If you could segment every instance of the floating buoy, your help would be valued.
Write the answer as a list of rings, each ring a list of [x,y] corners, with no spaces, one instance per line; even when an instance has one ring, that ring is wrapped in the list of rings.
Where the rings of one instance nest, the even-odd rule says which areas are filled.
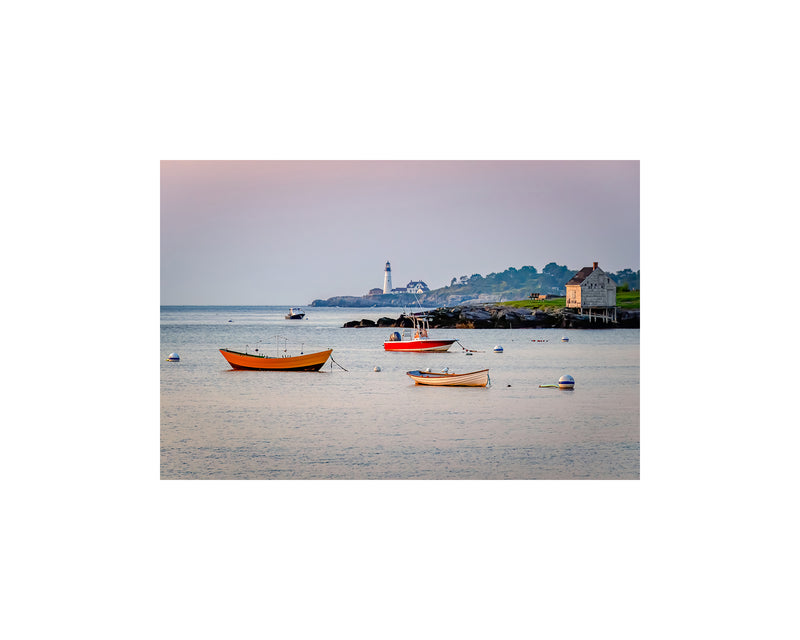
[[[569,338],[565,336],[564,335],[561,339],[562,342],[569,342]]]
[[[167,361],[171,361],[174,362],[180,361],[180,358],[177,352],[173,352],[168,356]]]
[[[449,368],[448,367],[445,367],[442,369],[442,373],[447,373],[449,372]]]
[[[375,372],[379,372],[381,371],[381,367],[379,366],[375,366],[374,369]]]
[[[424,370],[426,373],[430,373],[431,371],[430,367],[426,367],[426,369]]]
[[[574,380],[572,376],[567,374],[560,377],[558,383],[559,389],[574,389]]]
[[[493,350],[496,353],[503,353],[503,347],[500,345],[496,345]]]

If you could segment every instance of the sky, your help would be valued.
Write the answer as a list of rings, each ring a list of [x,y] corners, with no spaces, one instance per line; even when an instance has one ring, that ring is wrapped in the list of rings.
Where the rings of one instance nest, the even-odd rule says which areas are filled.
[[[604,270],[639,269],[639,160],[587,161],[421,160],[385,160],[251,161],[161,161],[161,304],[164,305],[305,305],[315,299],[343,295],[359,296],[383,285],[384,265],[390,260],[394,287],[421,279],[432,289],[448,285],[454,276],[490,273],[530,265],[540,270],[551,261],[576,270],[597,261]]]

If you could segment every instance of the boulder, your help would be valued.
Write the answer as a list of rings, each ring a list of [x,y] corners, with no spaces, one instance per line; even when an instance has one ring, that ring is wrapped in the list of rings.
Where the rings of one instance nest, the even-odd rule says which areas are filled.
[[[459,319],[463,321],[489,321],[492,317],[492,313],[486,309],[478,308],[465,308],[459,315]]]

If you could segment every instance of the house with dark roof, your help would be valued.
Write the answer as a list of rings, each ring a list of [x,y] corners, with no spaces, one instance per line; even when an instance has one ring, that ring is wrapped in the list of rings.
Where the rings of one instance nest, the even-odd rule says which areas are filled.
[[[406,291],[410,293],[417,293],[419,294],[428,292],[429,288],[427,284],[423,281],[410,281],[406,287]]]
[[[579,309],[581,314],[588,313],[591,319],[593,313],[607,321],[611,319],[616,320],[616,282],[598,266],[598,262],[593,262],[593,267],[584,267],[573,276],[566,284],[566,308]]]

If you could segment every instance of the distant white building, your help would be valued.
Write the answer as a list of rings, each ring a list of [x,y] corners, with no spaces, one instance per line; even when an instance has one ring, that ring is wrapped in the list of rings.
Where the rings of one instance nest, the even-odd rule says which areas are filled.
[[[420,294],[430,291],[428,285],[423,281],[411,281],[404,287],[392,288],[391,273],[391,265],[389,261],[385,262],[384,276],[384,281],[383,288],[372,288],[367,295],[392,294],[398,294],[413,293]]]
[[[429,291],[429,287],[425,282],[421,281],[412,281],[407,284],[406,289],[406,293],[415,293],[419,294],[424,293]]]
[[[384,278],[383,293],[388,294],[392,292],[391,277],[391,268],[390,263],[388,260],[385,265]]]

